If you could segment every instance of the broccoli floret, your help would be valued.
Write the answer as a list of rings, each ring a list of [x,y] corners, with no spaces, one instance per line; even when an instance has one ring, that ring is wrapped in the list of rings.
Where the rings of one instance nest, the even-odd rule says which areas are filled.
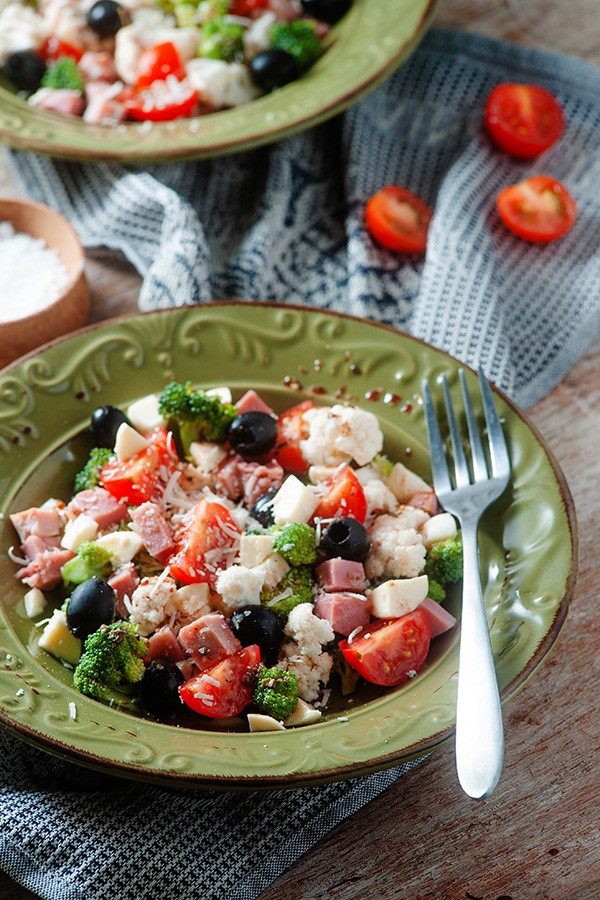
[[[321,54],[321,44],[314,24],[307,20],[296,20],[289,22],[276,22],[272,27],[269,34],[269,42],[271,47],[285,51],[294,57],[302,70],[308,69]]]
[[[360,676],[356,670],[352,668],[337,646],[329,651],[333,659],[332,672],[336,673],[339,678],[343,697],[354,693]]]
[[[290,611],[296,606],[302,603],[312,603],[314,599],[314,584],[311,567],[307,565],[300,565],[289,570],[282,578],[275,587],[269,590],[264,590],[261,594],[261,602],[282,618],[287,619]]]
[[[427,554],[425,562],[425,572],[429,578],[443,585],[461,580],[463,573],[463,558],[461,533],[455,536],[432,544]]]
[[[99,700],[108,700],[112,689],[126,683],[134,684],[140,681],[144,672],[144,661],[148,648],[148,641],[140,636],[138,626],[125,620],[108,625],[103,625],[86,639],[83,653],[74,672],[73,683],[75,688],[82,693]]]
[[[42,87],[56,89],[65,89],[83,92],[84,86],[84,79],[78,69],[77,64],[74,59],[68,56],[61,57],[46,70],[41,82]]]
[[[243,59],[244,53],[244,30],[241,25],[228,21],[223,18],[216,18],[205,23],[202,28],[198,56],[220,60],[231,63]]]
[[[77,548],[76,556],[66,562],[61,568],[61,575],[65,584],[80,584],[94,576],[103,578],[110,572],[113,553],[109,550],[96,542],[84,542]]]
[[[445,588],[440,583],[433,579],[429,579],[427,596],[436,602],[441,603],[445,600],[446,594]]]
[[[253,695],[253,703],[263,712],[280,721],[285,719],[295,710],[298,700],[298,680],[296,674],[274,667],[272,668],[264,668],[259,671],[257,683]]]
[[[291,523],[286,525],[275,535],[274,550],[282,556],[290,565],[295,566],[314,563],[317,558],[317,545],[316,530],[307,524],[297,523]]]
[[[237,414],[237,409],[233,404],[224,403],[219,397],[208,395],[204,391],[194,389],[190,381],[183,383],[173,381],[166,385],[159,397],[159,410],[161,415],[169,420],[169,424],[177,426],[182,450],[187,456],[191,442],[197,441],[223,442],[226,438],[228,428]]]
[[[107,448],[93,448],[90,453],[88,460],[82,470],[75,476],[74,487],[76,492],[97,487],[99,483],[100,473],[103,466],[113,455],[113,451]]]

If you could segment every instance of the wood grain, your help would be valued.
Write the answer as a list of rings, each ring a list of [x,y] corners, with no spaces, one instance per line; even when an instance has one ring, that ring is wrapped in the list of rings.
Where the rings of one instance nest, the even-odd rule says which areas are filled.
[[[597,583],[600,561],[597,518],[600,476],[600,348],[598,344],[577,364],[560,386],[530,411],[529,418],[545,438],[563,470],[575,500],[581,537],[580,575],[574,603],[558,642],[541,669],[506,706],[506,766],[499,786],[491,798],[476,803],[462,796],[456,778],[451,744],[335,830],[263,893],[261,900],[363,900],[370,897],[379,900],[469,900],[597,900],[600,896],[600,792],[598,703],[600,622]],[[543,38],[524,29],[504,0],[446,0],[440,4],[437,23],[554,50]],[[136,309],[139,278],[128,265],[89,258],[86,270],[92,291],[91,322]],[[1,900],[28,900],[35,896],[0,873]],[[5,158],[0,157],[0,194],[16,195]],[[565,41],[575,43],[580,25],[574,16],[566,19]],[[591,22],[599,37],[587,58],[600,64],[600,19]]]

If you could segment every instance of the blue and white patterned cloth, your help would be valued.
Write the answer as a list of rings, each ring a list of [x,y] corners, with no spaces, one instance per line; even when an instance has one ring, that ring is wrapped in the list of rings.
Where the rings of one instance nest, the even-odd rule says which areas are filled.
[[[472,36],[431,32],[414,56],[393,78],[342,117],[277,145],[217,160],[126,170],[115,165],[76,165],[18,153],[12,159],[24,192],[59,208],[75,225],[87,248],[108,248],[126,255],[144,276],[139,308],[153,309],[227,298],[267,299],[326,307],[390,323],[449,351],[470,365],[478,365],[518,403],[527,407],[556,385],[600,331],[600,70],[584,63]],[[56,761],[0,734],[0,864],[15,878],[47,900],[175,900],[188,895],[218,898],[253,898],[332,827],[390,785],[411,766],[336,785],[266,795],[190,794],[135,784],[125,786]],[[569,123],[562,141],[533,163],[515,161],[493,149],[482,130],[482,106],[492,85],[504,80],[541,83],[558,95]],[[580,213],[572,232],[552,246],[530,246],[507,233],[494,212],[494,195],[504,186],[539,171],[562,179],[577,200]],[[404,184],[435,208],[425,260],[401,259],[375,246],[363,231],[365,198],[389,183]],[[186,834],[186,862],[181,859],[180,835]]]

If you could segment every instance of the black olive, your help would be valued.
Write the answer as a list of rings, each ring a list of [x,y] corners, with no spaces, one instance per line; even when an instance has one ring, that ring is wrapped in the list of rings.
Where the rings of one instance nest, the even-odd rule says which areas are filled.
[[[334,24],[346,14],[352,5],[352,0],[301,0],[301,4],[304,12],[308,15],[321,20],[329,24]]]
[[[132,425],[124,412],[117,408],[112,406],[103,406],[95,409],[92,414],[91,419],[91,428],[94,438],[96,446],[113,449],[115,444],[116,434],[121,424],[126,423]]]
[[[335,519],[322,530],[319,548],[330,558],[340,557],[347,560],[361,562],[365,560],[369,552],[370,542],[367,531],[362,524],[352,517],[344,517]]]
[[[247,459],[251,459],[265,455],[274,447],[278,436],[277,420],[266,412],[252,411],[237,416],[231,424],[228,433],[229,444],[238,454]]]
[[[284,626],[281,618],[269,609],[259,605],[252,605],[240,609],[233,613],[230,624],[231,630],[243,646],[249,646],[256,643],[260,648],[262,660],[269,666],[274,664],[277,660],[277,655],[284,636]]]
[[[46,70],[46,65],[38,54],[29,50],[23,50],[10,54],[1,69],[3,75],[19,90],[29,93],[33,93],[38,90]]]
[[[146,710],[157,718],[167,718],[171,716],[181,707],[182,703],[179,693],[179,686],[185,681],[181,671],[174,663],[160,660],[153,660],[145,670],[140,683],[139,699]]]
[[[295,80],[300,76],[301,70],[297,59],[292,55],[280,49],[273,48],[261,52],[252,58],[249,68],[251,76],[257,87],[266,92],[270,92]]]
[[[252,517],[266,528],[274,524],[273,505],[273,499],[278,492],[278,488],[271,488],[259,497],[255,502],[250,511]]]
[[[75,636],[83,641],[91,634],[98,630],[104,624],[109,624],[113,622],[116,611],[116,599],[114,590],[103,580],[95,576],[80,584],[74,589],[69,599],[66,611],[66,618],[69,629]]]
[[[91,6],[86,17],[87,25],[99,36],[105,38],[113,37],[122,27],[130,23],[131,19],[126,9],[114,0],[99,0]]]

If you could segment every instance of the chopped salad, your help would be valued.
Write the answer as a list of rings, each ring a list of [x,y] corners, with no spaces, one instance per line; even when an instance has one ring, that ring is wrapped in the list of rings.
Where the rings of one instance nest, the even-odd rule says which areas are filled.
[[[23,92],[32,106],[70,116],[80,116],[88,123],[115,126],[128,121],[153,123],[191,117],[244,104],[301,77],[324,52],[331,25],[348,11],[352,0],[94,0],[0,0],[0,73],[16,91]]]
[[[114,702],[120,691],[130,692],[143,713],[170,722],[186,707],[211,720],[247,715],[250,730],[275,730],[318,721],[333,689],[350,695],[361,680],[391,688],[415,677],[427,658],[431,640],[454,626],[455,618],[442,606],[447,585],[462,578],[462,545],[454,518],[441,510],[432,488],[405,465],[383,456],[383,435],[374,413],[349,405],[318,406],[308,398],[277,415],[253,389],[234,402],[228,387],[205,392],[189,383],[170,382],[161,393],[138,400],[125,411],[107,405],[93,411],[90,429],[92,448],[68,502],[55,498],[10,516],[21,546],[9,553],[20,566],[16,576],[25,585],[24,609],[40,628],[39,647],[73,669],[73,687],[96,700]]]

